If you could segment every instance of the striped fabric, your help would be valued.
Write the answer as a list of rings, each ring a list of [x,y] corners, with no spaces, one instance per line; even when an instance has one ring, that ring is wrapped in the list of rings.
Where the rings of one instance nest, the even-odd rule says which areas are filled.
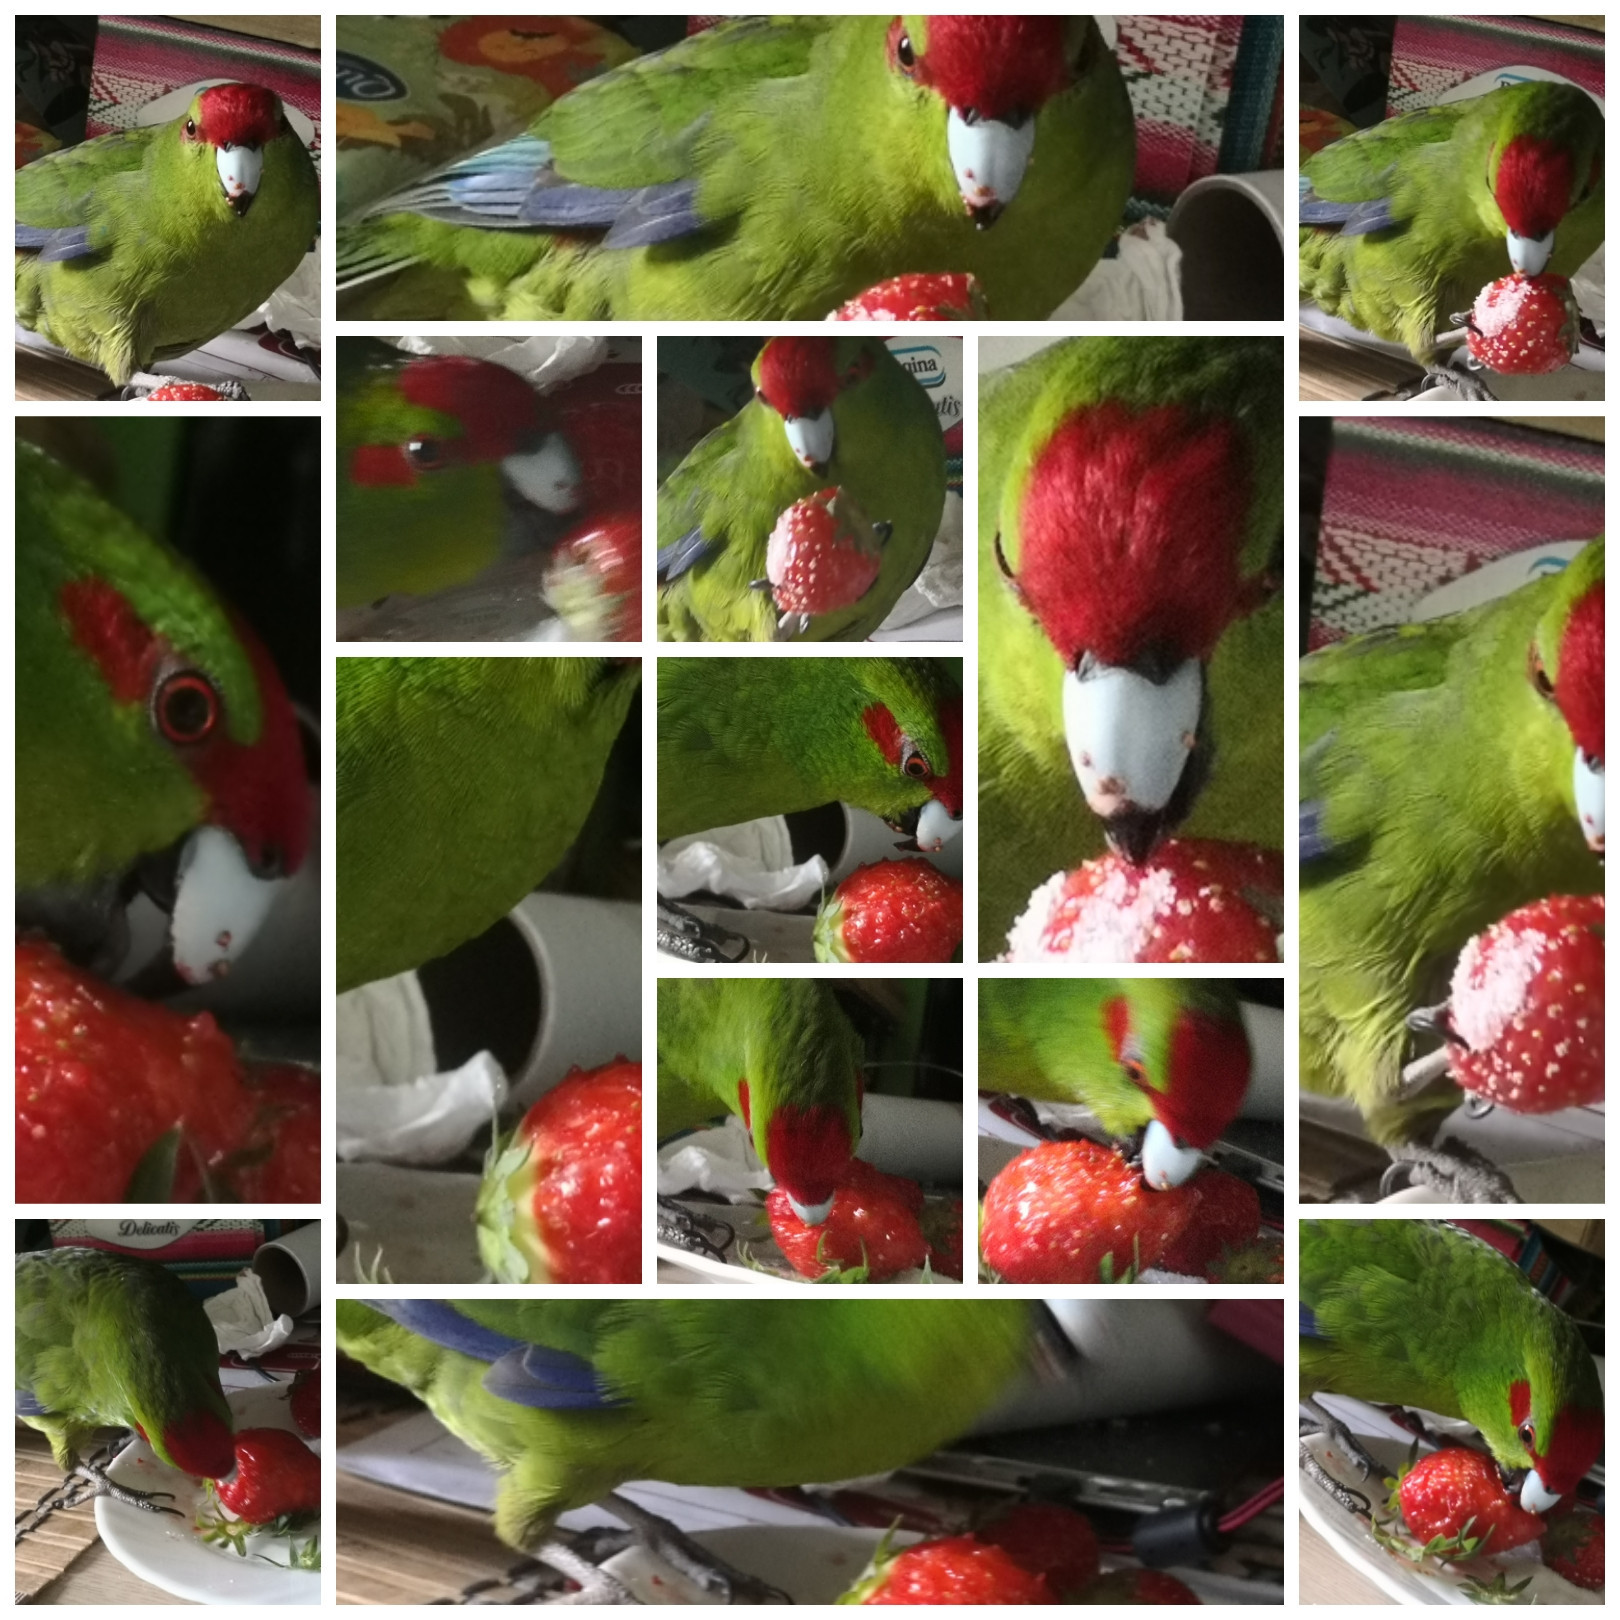
[[[1407,621],[1415,604],[1442,585],[1495,559],[1545,541],[1588,539],[1602,532],[1604,521],[1603,445],[1491,421],[1422,417],[1402,419],[1337,419],[1326,481],[1310,636],[1312,648],[1355,634]]]
[[[276,41],[264,40],[162,17],[101,17],[91,78],[88,124],[88,136],[137,127],[142,106],[199,79],[231,79],[263,85],[315,123],[317,158],[321,120],[319,54]]]
[[[1449,89],[1477,75],[1508,67],[1538,67],[1558,74],[1601,97],[1604,93],[1604,34],[1530,17],[1401,16],[1396,24],[1387,109],[1391,115],[1431,106]]]

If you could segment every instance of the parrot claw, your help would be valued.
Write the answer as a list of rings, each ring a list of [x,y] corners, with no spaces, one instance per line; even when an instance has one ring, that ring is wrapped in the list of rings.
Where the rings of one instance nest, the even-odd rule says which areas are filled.
[[[1421,1183],[1441,1193],[1447,1202],[1482,1204],[1521,1204],[1508,1174],[1483,1155],[1454,1138],[1431,1147],[1415,1143],[1398,1144],[1390,1149],[1392,1162],[1380,1184],[1380,1198],[1387,1198],[1404,1183]]]
[[[782,615],[778,622],[775,639],[781,641],[791,640],[804,633],[810,626],[810,615],[802,612],[791,612]]]
[[[94,1483],[97,1488],[95,1494],[106,1496],[127,1506],[147,1512],[182,1516],[178,1509],[160,1504],[158,1498],[173,1499],[173,1493],[161,1491],[153,1492],[142,1492],[117,1484],[98,1465],[81,1461],[76,1466],[74,1472],[81,1477]]]
[[[1419,1095],[1437,1083],[1446,1081],[1449,1075],[1450,1055],[1447,1047],[1441,1047],[1407,1064],[1402,1071],[1400,1101],[1407,1101]]]
[[[756,1604],[791,1604],[792,1598],[762,1580],[739,1571],[693,1541],[669,1521],[614,1491],[602,1498],[600,1504],[630,1527],[644,1547],[706,1593],[713,1602],[729,1605]]]
[[[659,951],[696,963],[733,963],[747,959],[752,951],[752,943],[746,936],[703,921],[684,908],[661,898],[658,903],[656,941]]]
[[[580,1591],[549,1599],[551,1603],[563,1605],[635,1605],[637,1601],[627,1588],[614,1576],[560,1541],[553,1540],[547,1542],[534,1553],[535,1559],[578,1585]]]
[[[700,1215],[688,1209],[673,1198],[659,1195],[657,1239],[688,1252],[697,1253],[718,1261],[725,1261],[725,1249],[734,1241],[735,1231],[729,1223],[717,1217]]]
[[[1345,1455],[1363,1479],[1382,1478],[1383,1470],[1353,1435],[1350,1430],[1314,1397],[1307,1397],[1301,1402],[1329,1443]]]
[[[1358,1517],[1371,1518],[1371,1501],[1364,1495],[1348,1487],[1328,1473],[1307,1446],[1302,1442],[1300,1448],[1300,1463],[1302,1470],[1319,1486],[1348,1511]]]

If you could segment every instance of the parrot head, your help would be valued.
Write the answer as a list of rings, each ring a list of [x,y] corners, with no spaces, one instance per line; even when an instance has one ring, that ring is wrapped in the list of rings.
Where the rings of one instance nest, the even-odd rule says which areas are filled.
[[[196,652],[178,617],[171,634],[153,626],[121,591],[102,577],[72,578],[60,588],[59,609],[77,653],[88,662],[114,708],[130,781],[160,776],[186,830],[165,849],[148,851],[130,875],[171,917],[170,934],[175,969],[191,984],[223,976],[248,946],[273,904],[280,881],[300,868],[308,848],[310,804],[298,720],[270,657],[243,623],[231,620],[241,654]],[[213,638],[197,630],[198,645]]]
[[[835,403],[841,393],[865,379],[873,370],[874,356],[865,339],[810,337],[780,337],[769,340],[756,360],[753,371],[756,399],[780,419],[789,447],[802,466],[818,475],[824,472],[836,449]]]
[[[902,838],[897,849],[935,852],[960,833],[963,819],[962,704],[958,694],[900,688],[893,693],[875,694],[861,714],[867,762],[885,785],[873,807]]]
[[[1604,1420],[1601,1392],[1589,1357],[1581,1347],[1582,1364],[1573,1377],[1578,1393],[1572,1392],[1566,1357],[1545,1354],[1552,1346],[1538,1340],[1531,1348],[1524,1371],[1530,1375],[1514,1379],[1507,1390],[1507,1412],[1496,1412],[1494,1428],[1483,1430],[1500,1463],[1530,1469],[1520,1489],[1520,1502],[1527,1512],[1544,1513],[1577,1488],[1603,1450]],[[1509,1421],[1505,1430],[1499,1426],[1503,1416]]]
[[[1021,479],[1011,480],[1001,526],[1018,536],[1016,573],[996,538],[996,556],[1006,582],[1039,624],[1064,666],[1062,702],[1068,752],[1087,804],[1101,820],[1112,849],[1140,865],[1187,815],[1207,779],[1212,759],[1205,668],[1227,626],[1264,600],[1275,582],[1242,577],[1239,562],[1252,479],[1248,449],[1236,421],[1173,405],[1136,410],[1107,400],[1071,413],[1033,450]]]
[[[532,504],[552,513],[574,512],[582,500],[580,468],[562,435],[544,430],[540,398],[523,377],[503,366],[469,356],[431,355],[411,359],[394,374],[393,384],[408,410],[386,423],[387,434],[354,446],[348,454],[347,476],[356,487],[423,487],[453,469],[496,464],[510,485]]]
[[[1016,196],[1034,151],[1038,115],[1047,102],[1068,88],[1084,69],[1083,54],[1101,43],[1090,18],[976,16],[896,17],[888,29],[887,48],[890,71],[944,103],[947,153],[966,214],[979,230],[990,228]]]
[[[759,1001],[746,1048],[745,1074],[739,1079],[738,1110],[761,1160],[801,1221],[810,1226],[824,1222],[860,1137],[864,1088],[859,1041],[825,982],[757,980],[750,995]]]
[[[152,1421],[135,1423],[136,1430],[163,1462],[193,1477],[212,1480],[228,1480],[234,1475],[236,1467],[235,1445],[227,1407],[223,1416],[210,1406],[195,1408],[165,1423]]]
[[[1583,91],[1572,85],[1541,83],[1516,86],[1512,109],[1490,158],[1490,187],[1505,226],[1511,268],[1529,277],[1544,271],[1555,249],[1556,228],[1571,210],[1587,200],[1600,179],[1604,138],[1604,119],[1595,102]]]
[[[1132,984],[1130,994],[1113,997],[1102,1006],[1103,1020],[1116,1057],[1127,1078],[1141,1091],[1153,1112],[1142,1142],[1142,1174],[1147,1186],[1161,1190],[1183,1184],[1198,1168],[1203,1155],[1235,1117],[1248,1090],[1252,1068],[1252,1048],[1234,999],[1190,993],[1185,985],[1166,980],[1142,980]]]
[[[1564,573],[1558,604],[1543,617],[1529,654],[1529,678],[1543,699],[1558,706],[1574,743],[1573,782],[1574,807],[1589,847],[1600,854],[1604,851],[1605,811],[1605,661],[1604,654],[1605,608],[1602,541],[1589,544]]]
[[[279,97],[264,87],[241,82],[210,86],[194,97],[179,128],[184,147],[197,149],[199,162],[212,161],[223,201],[238,218],[246,216],[255,201],[262,176],[264,145],[284,134],[291,134]]]

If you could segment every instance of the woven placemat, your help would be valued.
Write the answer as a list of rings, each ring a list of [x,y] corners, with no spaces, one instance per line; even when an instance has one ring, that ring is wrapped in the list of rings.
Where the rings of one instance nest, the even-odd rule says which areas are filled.
[[[16,1602],[34,1602],[49,1583],[64,1573],[73,1561],[99,1541],[92,1502],[51,1514],[39,1527],[23,1537],[14,1550]],[[63,1477],[43,1436],[18,1424],[15,1465],[15,1512],[19,1518],[33,1509],[40,1497],[62,1485]]]

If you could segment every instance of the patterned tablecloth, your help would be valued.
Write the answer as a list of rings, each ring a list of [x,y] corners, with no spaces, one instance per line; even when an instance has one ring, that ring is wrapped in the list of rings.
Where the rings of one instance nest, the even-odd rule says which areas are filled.
[[[1602,532],[1604,521],[1604,445],[1496,421],[1449,418],[1337,419],[1328,468],[1312,607],[1310,647],[1409,619],[1414,605],[1440,586],[1493,560],[1545,541],[1589,539]]]

